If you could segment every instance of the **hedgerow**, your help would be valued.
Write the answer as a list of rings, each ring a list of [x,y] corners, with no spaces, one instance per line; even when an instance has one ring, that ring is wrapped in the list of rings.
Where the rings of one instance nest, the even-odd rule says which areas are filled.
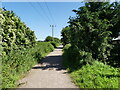
[[[115,2],[111,4],[108,3],[110,2],[89,2],[84,4],[86,5],[81,7],[77,10],[72,10],[76,13],[76,17],[71,17],[69,20],[69,26],[63,28],[61,35],[62,33],[63,39],[62,37],[63,44],[67,44],[70,43],[71,45],[71,50],[73,53],[73,57],[75,57],[73,62],[79,62],[79,60],[82,60],[80,55],[82,55],[84,57],[86,57],[87,53],[88,55],[92,54],[91,55],[94,60],[98,60],[108,64],[113,65],[112,61],[114,61],[114,66],[120,67],[119,53],[120,53],[118,49],[119,49],[120,45],[115,45],[111,42],[113,42],[113,38],[115,38],[119,36],[120,28],[119,29],[120,25],[119,26],[120,20],[119,14],[120,12],[120,3]],[[81,54],[86,54],[84,55]],[[116,48],[117,46],[117,50]]]
[[[64,65],[68,68],[70,72],[72,72],[77,75],[75,76],[74,77],[74,81],[75,79],[77,85],[81,86],[81,88],[117,88],[118,86],[119,85],[114,82],[118,82],[117,80],[119,77],[119,75],[114,77],[115,76],[107,78],[105,74],[102,80],[102,77],[100,73],[96,73],[96,71],[101,72],[103,71],[101,70],[104,69],[106,70],[102,72],[104,73],[106,74],[107,70],[108,69],[113,70],[113,72],[111,71],[109,72],[111,76],[114,73],[118,73],[117,68],[120,67],[120,58],[119,60],[120,54],[120,47],[119,43],[114,44],[113,42],[113,38],[115,38],[119,36],[120,30],[120,4],[119,2],[115,2],[110,4],[109,2],[86,2],[84,6],[81,7],[77,10],[73,10],[76,14],[76,16],[74,17],[70,17],[69,20],[69,25],[64,28],[63,28],[61,33],[63,38],[62,37],[62,42],[65,48],[63,49],[64,53],[63,52],[64,61]],[[97,81],[94,81],[94,77],[91,76],[95,74],[92,74],[95,73],[98,78],[96,76],[95,80]],[[99,65],[101,65],[99,68],[95,65],[96,64]],[[102,67],[101,63],[101,62],[105,64]],[[112,84],[114,85],[107,85],[109,84],[113,83]],[[94,64],[93,64],[94,61],[96,63]],[[93,72],[93,73],[89,73],[91,72],[89,71]],[[84,70],[81,69],[85,68],[84,69]],[[98,62],[97,64],[96,61]],[[114,69],[113,67],[114,65]],[[93,67],[93,71],[92,69]]]
[[[41,59],[45,57],[49,52],[53,51],[54,47],[48,42],[38,42],[36,41],[36,37],[34,33],[34,31],[30,30],[30,28],[26,26],[27,25],[23,22],[21,20],[18,16],[17,17],[13,11],[8,11],[5,9],[0,9],[0,45],[3,47],[0,47],[0,57],[2,57],[2,66],[0,66],[1,69],[2,67],[2,71],[0,74],[0,78],[2,81],[2,85],[0,82],[0,88],[4,89],[7,88],[12,88],[17,87],[17,83],[16,83],[23,75],[24,74],[29,71],[32,67],[34,65],[37,63],[39,63]]]
[[[36,39],[36,35],[35,37],[34,31],[30,30],[30,28],[26,26],[26,24],[20,20],[21,19],[17,16],[15,14],[13,11],[8,11],[5,9],[1,10],[0,8],[0,11],[2,15],[2,22],[1,26],[2,30],[1,37],[2,35],[2,44],[3,50],[2,55],[6,55],[7,54],[11,51],[13,50],[17,50],[22,49],[29,48],[35,45]]]
[[[89,53],[86,53],[86,57],[85,54],[80,54],[79,57],[81,57],[81,61],[80,59],[78,63],[78,58],[76,62],[76,58],[74,56],[76,55],[76,57],[78,56],[76,51],[74,51],[71,49],[71,45],[69,44],[67,44],[63,49],[63,60],[64,58],[63,63],[67,68],[70,74],[73,79],[73,82],[80,88],[119,88],[120,72],[120,68],[115,68],[109,65],[107,65],[101,62],[96,60],[92,60],[91,53],[89,56]],[[84,53],[86,52],[81,52]]]
[[[38,42],[37,45],[36,45],[33,47],[25,50],[13,51],[7,55],[3,57],[2,68],[2,88],[12,88],[16,87],[17,83],[15,82],[20,79],[22,75],[29,71],[32,67],[34,65],[38,63],[43,58],[50,52],[54,50],[54,48],[50,43],[46,42]]]

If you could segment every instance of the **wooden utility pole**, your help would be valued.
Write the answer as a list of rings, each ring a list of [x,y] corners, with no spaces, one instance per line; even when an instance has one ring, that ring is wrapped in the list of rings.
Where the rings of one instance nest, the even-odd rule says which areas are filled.
[[[56,25],[50,25],[51,28],[52,26],[52,32],[53,42],[54,40],[54,27],[56,27]]]

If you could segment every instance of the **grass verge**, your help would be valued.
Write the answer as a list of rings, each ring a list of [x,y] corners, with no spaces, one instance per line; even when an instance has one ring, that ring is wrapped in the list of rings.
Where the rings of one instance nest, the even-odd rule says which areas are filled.
[[[75,59],[75,57],[74,57],[76,54],[69,47],[71,47],[71,45],[69,44],[65,46],[63,50],[63,60],[64,58],[63,62],[64,66],[66,66],[75,84],[80,88],[119,88],[120,84],[120,68],[116,68],[109,65],[107,65],[101,62],[96,60],[92,60],[92,62],[90,63],[81,63],[81,60]],[[85,61],[89,61],[85,59],[89,59],[91,62],[90,58],[91,60],[90,56],[89,58],[82,59]],[[73,55],[74,53],[75,55]]]
[[[119,86],[119,84],[120,80],[119,82],[120,74],[120,69],[111,67],[112,66],[104,65],[103,63],[96,61],[91,65],[88,64],[79,69],[75,71],[71,72],[71,76],[73,79],[76,85],[80,87],[81,88],[118,88]]]
[[[48,42],[38,42],[36,46],[32,48],[27,49],[25,50],[13,51],[6,56],[3,57],[2,64],[2,83],[1,88],[15,88],[16,86],[16,81],[20,79],[22,75],[23,75],[29,71],[32,67],[32,66],[36,64],[50,52],[54,50],[54,47]]]

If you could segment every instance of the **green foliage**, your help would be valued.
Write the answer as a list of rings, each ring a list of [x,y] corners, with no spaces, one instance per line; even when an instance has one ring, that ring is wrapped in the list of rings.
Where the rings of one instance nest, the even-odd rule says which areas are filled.
[[[55,48],[60,45],[60,40],[58,38],[54,38],[50,36],[47,36],[45,40],[43,41],[48,42],[50,42],[54,47]]]
[[[119,57],[119,53],[120,53],[118,50],[115,54],[114,51],[116,51],[116,46],[112,44],[112,39],[115,37],[117,37],[120,31],[118,24],[120,21],[119,17],[120,9],[120,4],[116,2],[111,4],[110,4],[107,2],[89,2],[84,4],[86,5],[81,7],[77,10],[72,10],[76,13],[76,17],[70,17],[69,22],[70,25],[64,28],[63,27],[62,33],[61,33],[63,37],[62,39],[63,45],[70,43],[71,45],[70,51],[72,51],[68,53],[73,56],[73,63],[80,62],[83,60],[87,61],[85,60],[87,59],[82,59],[89,56],[91,56],[90,58],[93,60],[101,60],[105,63],[113,64],[111,63],[113,60],[118,64],[115,65],[120,65]],[[117,60],[114,60],[115,58]],[[119,44],[118,47],[119,49]]]
[[[40,62],[41,59],[45,57],[45,55],[46,55],[50,52],[54,50],[54,47],[48,42],[38,42],[36,43],[38,44],[33,47],[25,50],[13,51],[8,54],[9,55],[3,56],[2,69],[3,69],[2,72],[2,88],[11,88],[16,87],[16,81],[20,79],[22,75],[29,71],[32,67],[34,65],[39,62]]]
[[[79,49],[75,48],[69,44],[67,44],[63,49],[64,51],[63,56],[63,60],[64,58],[63,64],[70,69],[70,72],[76,69],[78,69],[82,67],[82,66],[87,64],[91,64],[94,60],[92,57],[92,54],[88,52],[83,51],[79,51],[77,50]]]
[[[73,76],[74,81],[76,84],[77,85],[81,88],[117,88],[119,87],[118,83],[119,84],[120,75],[120,71],[119,70],[109,66],[97,61],[95,61],[95,63],[94,61],[92,65],[90,65],[88,64],[77,70],[71,73],[72,78]]]
[[[5,8],[4,10],[0,10],[0,12],[1,12],[3,16],[2,17],[2,22],[1,26],[3,30],[2,35],[1,33],[2,37],[2,41],[3,53],[1,54],[5,55],[9,53],[10,51],[15,50],[23,49],[33,47],[35,44],[35,40],[36,38],[33,30],[32,32],[29,27],[26,26],[24,22],[22,22],[18,16],[17,17],[13,11],[7,11]],[[1,16],[0,18],[1,20]]]
[[[0,53],[0,57],[2,57],[2,74],[1,72],[0,77],[2,80],[2,85],[0,85],[0,88],[13,88],[17,86],[16,81],[20,79],[23,74],[24,74],[32,68],[32,66],[39,62],[40,62],[41,59],[45,57],[45,55],[52,51],[53,51],[54,47],[48,42],[35,42],[36,38],[33,30],[32,32],[29,27],[26,26],[24,22],[21,21],[19,17],[15,15],[16,14],[12,12],[14,11],[7,11],[5,8],[4,10],[0,9],[0,12],[3,14],[0,14],[0,45],[2,45],[2,49],[0,46],[0,51],[3,51],[1,52]],[[1,42],[2,40],[2,44]]]
[[[54,41],[59,44],[60,44],[60,39],[55,37],[54,36]]]
[[[62,29],[61,36],[64,38],[61,38],[61,40],[64,46],[65,46],[65,45],[70,43],[70,34],[71,36],[70,31],[70,27],[66,27]]]
[[[47,36],[44,41],[46,42],[53,41],[53,39],[56,43],[60,43],[60,42],[59,38],[54,37],[54,38],[50,36]]]
[[[108,64],[113,66],[116,67],[120,67],[120,45],[119,44],[115,44],[113,48],[110,53],[111,53],[111,56],[109,56],[109,60],[107,62]]]
[[[53,48],[57,48],[59,45],[60,44],[54,41],[49,42],[55,47]]]
[[[117,88],[119,87],[120,73],[120,68],[114,68],[108,65],[106,65],[99,61],[99,62],[94,60],[92,57],[91,53],[83,51],[78,52],[78,50],[77,49],[73,49],[73,47],[69,44],[68,44],[62,49],[64,50],[63,57],[63,63],[68,69],[71,74],[71,76],[76,85],[77,85],[81,88]],[[79,58],[80,60],[77,59]]]
[[[63,49],[64,53],[65,52],[67,51],[70,46],[71,48],[71,44],[66,44]]]
[[[44,41],[49,42],[49,41],[53,41],[53,37],[49,36],[48,35]]]
[[[102,20],[100,19],[99,18],[99,12],[96,12],[87,10],[87,7],[81,7],[80,10],[77,11],[77,10],[74,12],[78,13],[79,11],[80,15],[79,13],[76,19],[70,19],[70,22],[68,22],[72,25],[70,26],[71,28],[71,45],[78,48],[79,52],[81,50],[83,51],[92,53],[93,58],[96,59],[103,60],[105,61],[108,57],[110,55],[110,51],[112,47],[111,46],[108,42],[109,42],[111,38],[110,37],[111,32],[106,30],[111,26],[111,25],[107,19]]]
[[[117,73],[120,73],[119,69],[117,69],[110,66],[119,67],[120,67],[120,59],[119,61],[120,53],[120,45],[118,44],[113,44],[113,38],[118,37],[120,30],[120,24],[119,26],[120,20],[120,3],[115,2],[115,3],[110,4],[107,2],[89,2],[84,4],[86,5],[81,7],[77,10],[72,10],[76,13],[76,17],[70,17],[69,22],[69,26],[63,28],[62,33],[61,33],[63,37],[62,39],[63,45],[65,45],[64,49],[62,50],[64,51],[63,55],[64,61],[63,60],[64,65],[68,68],[71,73],[72,71],[72,77],[73,77],[76,84],[81,88],[118,88],[118,79],[120,75],[120,74]],[[70,44],[68,45],[65,44]]]

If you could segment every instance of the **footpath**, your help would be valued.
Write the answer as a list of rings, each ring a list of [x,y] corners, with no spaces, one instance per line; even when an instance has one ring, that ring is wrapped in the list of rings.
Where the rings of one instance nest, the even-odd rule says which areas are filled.
[[[20,79],[19,83],[25,83],[21,85],[20,86],[19,88],[77,88],[71,80],[71,79],[68,73],[67,74],[67,70],[62,66],[62,45],[61,45],[52,52],[45,57],[47,58],[42,59],[40,64],[35,65],[30,71],[26,77],[24,77],[21,81]]]

